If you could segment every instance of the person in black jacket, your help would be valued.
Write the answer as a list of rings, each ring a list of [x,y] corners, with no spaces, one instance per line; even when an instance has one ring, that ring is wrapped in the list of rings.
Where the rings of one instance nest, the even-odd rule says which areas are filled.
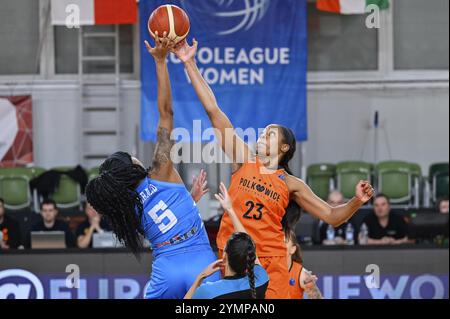
[[[374,204],[374,211],[365,217],[364,222],[368,228],[369,235],[368,244],[375,245],[392,245],[405,244],[409,242],[408,235],[408,226],[403,217],[391,211],[390,200],[385,194],[379,194],[375,197]]]
[[[0,250],[17,249],[21,244],[21,236],[19,223],[13,219],[6,215],[4,199],[0,198]]]
[[[27,235],[26,243],[26,247],[29,248],[31,247],[31,232],[40,231],[63,231],[65,234],[66,247],[69,248],[75,247],[75,239],[73,234],[69,228],[68,224],[56,218],[58,214],[58,209],[56,203],[52,200],[48,199],[43,201],[40,207],[41,209],[41,215],[42,219],[33,226],[30,231]]]

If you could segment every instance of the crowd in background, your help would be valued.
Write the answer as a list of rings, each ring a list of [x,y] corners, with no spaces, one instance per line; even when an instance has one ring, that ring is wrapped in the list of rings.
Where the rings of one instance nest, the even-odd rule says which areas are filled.
[[[26,233],[23,239],[19,223],[12,217],[13,213],[7,215],[4,202],[0,197],[0,250],[16,249],[20,248],[31,249],[31,232],[42,232],[59,231],[65,233],[65,243],[67,248],[78,248],[83,249],[92,248],[93,237],[95,233],[110,232],[109,224],[88,204],[85,205],[85,219],[72,231],[69,224],[58,217],[58,206],[53,200],[44,200],[40,206],[40,218]],[[323,222],[319,222],[319,230],[320,243],[324,245],[395,245],[413,243],[415,241],[409,238],[408,221],[404,216],[393,211],[388,196],[379,193],[373,200],[373,209],[365,216],[361,225],[357,225],[351,220],[336,228]],[[344,205],[344,196],[338,191],[333,191],[329,194],[328,203],[332,206]],[[449,200],[447,196],[438,200],[436,210],[442,214],[449,214]]]
[[[22,235],[19,223],[13,218],[6,214],[4,202],[0,197],[0,246],[2,250],[23,248],[27,249],[31,249],[31,232],[48,232],[57,231],[64,232],[65,236],[65,244],[67,248],[78,248],[83,249],[92,247],[93,237],[94,233],[102,233],[110,231],[109,224],[96,213],[89,204],[85,204],[85,220],[78,225],[73,232],[68,223],[58,217],[58,208],[56,203],[52,200],[48,199],[43,201],[40,206],[40,217],[36,223],[26,232],[26,237],[21,239]]]

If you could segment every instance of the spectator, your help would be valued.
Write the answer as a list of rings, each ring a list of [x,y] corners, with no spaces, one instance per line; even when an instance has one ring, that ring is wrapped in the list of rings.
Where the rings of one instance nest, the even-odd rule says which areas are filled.
[[[438,205],[437,205],[439,213],[444,214],[449,214],[449,198],[447,197],[443,197],[438,200]]]
[[[324,245],[342,245],[346,243],[346,230],[348,223],[344,223],[344,224],[334,229],[335,233],[334,234],[334,240],[327,240],[327,232],[329,225],[321,221],[319,224],[320,242]],[[345,204],[345,200],[343,194],[336,190],[330,193],[328,197],[327,202],[330,206],[334,207]],[[354,230],[354,234],[356,234],[355,228],[353,224],[352,225]],[[357,240],[356,236],[354,236],[355,243]]]
[[[58,209],[56,203],[52,200],[44,200],[40,206],[42,219],[33,226],[27,236],[26,244],[27,248],[31,248],[31,232],[38,231],[62,231],[65,233],[65,237],[66,247],[70,248],[75,246],[75,240],[73,234],[70,230],[68,224],[56,218],[58,214]]]
[[[21,241],[20,237],[21,235],[20,230],[19,223],[14,220],[8,216],[6,214],[5,208],[5,204],[4,200],[0,197],[0,250],[17,249],[21,245]]]
[[[382,245],[401,244],[408,243],[407,230],[407,225],[403,218],[397,214],[391,212],[390,202],[388,197],[383,194],[379,194],[375,197],[374,204],[374,211],[365,217],[364,222],[368,228],[368,244],[377,245]]]
[[[94,233],[102,233],[106,231],[110,231],[109,226],[103,218],[93,209],[91,205],[87,203],[85,207],[85,213],[87,217],[85,221],[78,226],[76,231],[77,247],[83,249],[92,247],[92,238]]]

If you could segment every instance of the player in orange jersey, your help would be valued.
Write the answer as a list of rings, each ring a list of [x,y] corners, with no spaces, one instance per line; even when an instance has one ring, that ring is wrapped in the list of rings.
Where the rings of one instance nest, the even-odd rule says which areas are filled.
[[[249,147],[235,132],[232,123],[219,107],[213,92],[202,76],[196,64],[195,57],[197,51],[198,43],[194,40],[193,46],[189,46],[185,40],[172,50],[183,63],[194,88],[213,126],[216,130],[217,137],[223,150],[233,163],[233,172],[229,192],[233,202],[233,206],[242,223],[256,243],[257,251],[261,263],[268,273],[270,278],[269,286],[266,295],[267,299],[284,299],[289,298],[289,292],[285,284],[289,282],[289,273],[286,261],[287,256],[285,238],[281,222],[290,201],[294,201],[306,211],[327,223],[336,227],[347,221],[362,206],[373,196],[374,190],[368,181],[360,181],[356,187],[356,196],[346,204],[336,207],[332,207],[315,195],[304,181],[292,175],[288,165],[295,153],[296,141],[291,129],[275,124],[266,127],[258,140],[256,152],[252,152]],[[229,217],[226,213],[222,219],[217,240],[220,255],[223,250],[227,241],[233,233],[233,226]]]
[[[317,277],[311,274],[312,273],[303,267],[303,260],[300,247],[297,241],[296,234],[292,231],[286,231],[287,257],[287,263],[290,276],[289,285],[290,299],[304,299],[304,293],[308,294],[308,299],[323,299],[322,295],[316,284]]]

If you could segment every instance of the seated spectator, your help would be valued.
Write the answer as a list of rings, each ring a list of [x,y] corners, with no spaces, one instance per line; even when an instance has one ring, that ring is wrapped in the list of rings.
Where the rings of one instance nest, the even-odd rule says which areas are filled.
[[[17,249],[21,245],[21,241],[20,236],[21,236],[20,227],[18,222],[6,215],[4,199],[0,198],[0,250]]]
[[[329,240],[327,235],[327,231],[330,225],[320,221],[319,226],[320,242],[324,245],[341,245],[346,244],[346,230],[348,223],[345,223],[338,227],[334,229],[334,240]],[[330,206],[334,207],[345,204],[344,195],[340,192],[336,190],[330,193],[328,197],[327,202]],[[354,241],[357,242],[355,226],[352,224],[354,231]]]
[[[377,245],[387,245],[408,243],[407,230],[407,225],[402,216],[395,213],[391,212],[390,202],[388,197],[383,194],[379,194],[375,197],[374,204],[374,211],[367,215],[364,221],[368,228],[368,244]]]
[[[438,200],[438,204],[437,205],[439,213],[444,214],[449,214],[449,198],[447,197],[443,197]]]
[[[52,200],[44,200],[40,206],[42,219],[33,226],[30,231],[27,235],[26,243],[26,247],[29,248],[31,247],[31,232],[40,231],[62,231],[65,233],[65,237],[66,247],[69,248],[75,247],[75,240],[73,234],[70,230],[68,224],[56,218],[58,214],[58,209],[56,203]]]
[[[92,247],[92,239],[94,233],[102,233],[106,231],[110,231],[108,223],[93,209],[91,205],[87,203],[85,207],[85,213],[87,217],[85,221],[78,226],[76,231],[77,247],[83,249]]]

